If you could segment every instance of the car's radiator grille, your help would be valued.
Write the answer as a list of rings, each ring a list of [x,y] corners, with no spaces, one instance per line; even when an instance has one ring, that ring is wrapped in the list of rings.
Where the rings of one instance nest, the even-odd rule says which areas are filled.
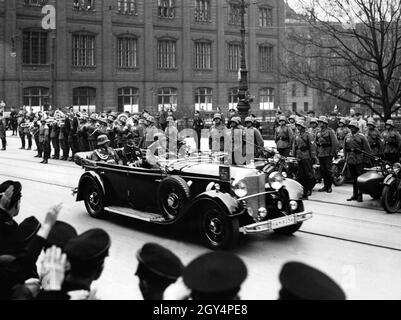
[[[259,174],[261,175],[250,176],[246,177],[245,180],[247,185],[248,191],[248,196],[255,194],[264,192],[265,190],[265,183],[266,183],[264,174]],[[266,203],[265,202],[266,196],[264,195],[258,195],[260,196],[253,197],[246,200],[247,204],[247,207],[251,207],[253,209],[254,215],[256,215],[258,211],[258,209],[262,207],[266,207]]]

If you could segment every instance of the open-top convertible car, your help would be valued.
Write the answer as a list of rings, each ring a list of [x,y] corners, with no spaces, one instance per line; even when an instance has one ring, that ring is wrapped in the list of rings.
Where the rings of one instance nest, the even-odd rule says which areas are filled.
[[[81,176],[78,187],[75,191],[77,195],[76,201],[83,201],[90,216],[97,218],[105,217],[109,213],[122,215],[156,224],[173,225],[185,217],[195,222],[202,242],[213,249],[231,248],[238,239],[240,233],[245,234],[259,233],[273,230],[281,234],[290,235],[299,230],[303,222],[312,217],[312,212],[304,210],[304,204],[300,199],[303,192],[302,186],[294,180],[284,179],[281,174],[274,172],[268,175],[254,166],[229,166],[222,164],[216,157],[198,156],[168,161],[156,168],[132,167],[92,161],[91,152],[76,154],[75,163],[85,168],[85,173]]]

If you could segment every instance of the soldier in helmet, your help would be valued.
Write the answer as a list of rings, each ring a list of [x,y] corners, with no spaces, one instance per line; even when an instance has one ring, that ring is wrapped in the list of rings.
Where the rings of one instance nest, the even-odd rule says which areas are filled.
[[[352,132],[350,130],[346,125],[346,120],[342,118],[338,123],[338,127],[336,131],[336,133],[337,139],[339,143],[339,147],[342,148],[344,143],[345,137]]]
[[[6,150],[7,141],[6,140],[6,124],[5,120],[3,116],[3,112],[1,110],[0,113],[0,138],[2,145],[2,149],[0,150]]]
[[[95,150],[92,155],[92,160],[106,162],[112,164],[123,164],[117,153],[114,149],[109,146],[110,141],[106,135],[102,135],[100,136],[99,136],[97,141],[98,149]]]
[[[293,147],[293,152],[294,156],[298,159],[298,180],[304,188],[303,199],[307,199],[312,193],[313,188],[316,182],[313,172],[313,163],[317,161],[316,156],[316,146],[314,138],[306,129],[307,129],[305,122],[306,121],[300,120],[296,123],[298,133],[295,135]]]
[[[290,115],[290,117],[288,119],[289,124],[288,125],[292,130],[295,134],[296,128],[296,124],[297,116],[293,114],[294,115]]]
[[[46,119],[42,118],[41,121],[41,125],[39,129],[39,141],[41,145],[41,150],[43,150],[43,159],[42,164],[47,164],[50,157],[50,151],[51,153],[50,146],[50,126],[52,122],[51,118]]]
[[[214,115],[213,120],[214,124],[212,125],[210,129],[209,144],[209,149],[216,152],[216,151],[223,152],[224,150],[224,133],[227,129],[227,128],[222,121],[222,117],[221,114],[217,113],[215,114]]]
[[[356,120],[350,122],[349,126],[352,133],[346,137],[344,143],[344,149],[345,155],[348,160],[348,165],[351,176],[353,180],[353,195],[346,201],[352,201],[356,200],[359,202],[363,201],[362,197],[362,193],[358,189],[357,178],[363,173],[364,159],[364,155],[362,151],[369,153],[371,152],[368,141],[364,135],[358,131],[360,131],[358,121],[354,121]]]
[[[243,153],[244,139],[243,141],[244,135],[244,129],[241,123],[241,118],[238,116],[233,116],[229,122],[230,129],[226,131],[227,136],[226,137],[231,144],[231,160],[232,164],[237,165],[241,165],[244,163],[239,163],[242,159]]]
[[[337,153],[338,145],[338,141],[335,134],[334,130],[328,127],[328,120],[326,116],[321,116],[318,121],[321,130],[317,133],[316,142],[318,148],[317,153],[319,159],[320,167],[320,171],[324,181],[324,187],[318,190],[320,192],[324,192],[331,193],[333,180],[332,167],[333,158]]]
[[[380,132],[377,128],[377,126],[374,120],[370,120],[367,125],[368,129],[367,130],[366,135],[369,145],[371,149],[372,155],[377,156],[381,156],[383,152],[384,148],[384,141],[382,136]]]
[[[308,131],[316,140],[317,133],[318,133],[320,129],[318,125],[318,119],[316,118],[311,118],[309,122],[309,127]]]
[[[384,152],[385,160],[390,161],[388,162],[394,163],[399,161],[399,155],[401,148],[401,137],[400,133],[396,130],[395,129],[393,120],[387,120],[385,124],[385,129],[382,133],[382,134],[384,141]]]
[[[262,136],[260,132],[257,128],[254,127],[254,118],[250,117],[246,117],[245,120],[245,127],[244,131],[246,139],[247,146],[248,144],[252,146],[253,146],[254,153],[254,157],[257,158],[261,155],[264,148],[264,141]]]
[[[279,126],[276,128],[275,133],[275,140],[277,148],[277,152],[278,151],[280,155],[287,157],[290,155],[290,150],[293,143],[294,131],[290,128],[292,127],[287,126],[287,120],[285,116],[280,116],[279,119]]]
[[[87,127],[88,142],[89,146],[89,150],[92,151],[96,149],[97,139],[97,138],[100,134],[97,123],[97,116],[94,112],[90,117],[89,119],[89,123]]]

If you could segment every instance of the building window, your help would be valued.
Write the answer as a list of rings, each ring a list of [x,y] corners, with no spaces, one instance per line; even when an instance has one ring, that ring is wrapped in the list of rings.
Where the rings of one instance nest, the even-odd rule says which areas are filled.
[[[95,67],[95,37],[91,35],[73,35],[73,66],[86,67]]]
[[[119,112],[123,112],[127,111],[131,113],[135,113],[139,112],[139,89],[131,87],[127,87],[123,88],[119,88],[118,91],[118,110]]]
[[[118,45],[117,43],[118,50],[117,54],[118,60],[118,67],[123,68],[133,68],[137,67],[137,39],[135,38],[123,37],[122,38],[118,38]]]
[[[304,102],[304,112],[308,112],[309,110],[309,103],[308,102]]]
[[[263,8],[259,8],[259,26],[262,27],[268,27],[273,25],[273,10],[272,8],[262,7]]]
[[[23,34],[23,64],[46,64],[47,62],[48,33],[39,31],[24,31]]]
[[[238,44],[229,44],[228,47],[228,70],[231,71],[238,71],[240,68],[240,45]]]
[[[230,88],[228,94],[228,101],[229,109],[236,109],[239,101],[238,94],[238,88]]]
[[[158,68],[161,69],[175,69],[176,67],[176,41],[174,40],[159,40],[158,43]]]
[[[295,112],[297,111],[297,104],[298,103],[294,102],[292,104],[292,111]]]
[[[229,6],[228,23],[234,25],[240,25],[241,23],[241,9],[239,4],[237,3],[230,3]]]
[[[73,106],[74,112],[83,111],[89,112],[89,113],[97,111],[96,110],[96,90],[95,88],[87,87],[78,87],[73,89]]]
[[[31,107],[35,111],[33,112],[43,111],[45,106],[48,106],[49,102],[49,88],[41,87],[31,87],[27,88],[24,88],[23,93],[23,101],[24,107]]]
[[[297,86],[294,82],[292,85],[292,97],[296,97],[297,93],[296,95],[297,91]]]
[[[272,72],[273,68],[273,47],[271,46],[259,46],[259,70],[262,72]]]
[[[47,4],[48,0],[25,0],[25,6],[28,6],[41,7]]]
[[[210,22],[210,0],[195,0],[195,21],[200,22]]]
[[[200,42],[195,42],[195,69],[202,70],[207,69],[211,69],[211,44],[210,42],[198,41]]]
[[[74,10],[87,11],[94,11],[95,9],[95,0],[73,0],[73,8]]]
[[[304,85],[304,96],[308,96],[308,86]]]
[[[117,0],[117,9],[120,14],[131,14],[129,15],[137,14],[137,5],[136,0]]]
[[[162,88],[158,90],[158,107],[159,111],[166,111],[170,109],[175,110],[177,109],[177,89],[175,88]]]
[[[175,0],[158,0],[158,16],[162,18],[175,18]]]
[[[274,88],[262,88],[259,93],[260,109],[263,110],[274,110]]]
[[[213,97],[213,90],[210,88],[197,88],[195,91],[195,110],[212,111],[213,109],[213,105],[212,101]]]

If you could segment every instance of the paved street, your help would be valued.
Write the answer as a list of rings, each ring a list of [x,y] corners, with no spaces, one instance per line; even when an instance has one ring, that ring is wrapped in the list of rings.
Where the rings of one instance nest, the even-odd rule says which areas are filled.
[[[365,196],[366,202],[348,204],[345,200],[352,192],[350,184],[342,187],[335,188],[332,195],[314,193],[305,206],[315,214],[312,220],[306,222],[300,231],[292,237],[282,237],[272,234],[243,237],[239,246],[234,252],[243,258],[248,267],[249,275],[240,294],[243,299],[267,300],[277,298],[279,289],[278,274],[283,263],[292,260],[302,261],[323,270],[341,284],[349,299],[401,299],[401,214],[388,215],[381,208],[379,203]],[[107,220],[96,220],[87,216],[84,204],[75,202],[70,189],[76,187],[83,170],[71,162],[49,160],[49,165],[42,165],[38,159],[33,158],[35,151],[18,150],[20,142],[18,137],[8,137],[8,150],[0,152],[0,181],[11,179],[20,180],[23,185],[23,193],[21,213],[18,222],[32,214],[42,221],[47,210],[51,205],[63,202],[63,208],[60,218],[74,225],[79,232],[96,227],[104,228],[112,237],[111,251],[101,278],[95,285],[98,289],[99,297],[106,299],[141,299],[135,275],[136,265],[135,252],[146,242],[150,241],[159,243],[171,249],[186,263],[207,250],[183,231],[172,230],[152,226],[126,218],[112,216]]]

